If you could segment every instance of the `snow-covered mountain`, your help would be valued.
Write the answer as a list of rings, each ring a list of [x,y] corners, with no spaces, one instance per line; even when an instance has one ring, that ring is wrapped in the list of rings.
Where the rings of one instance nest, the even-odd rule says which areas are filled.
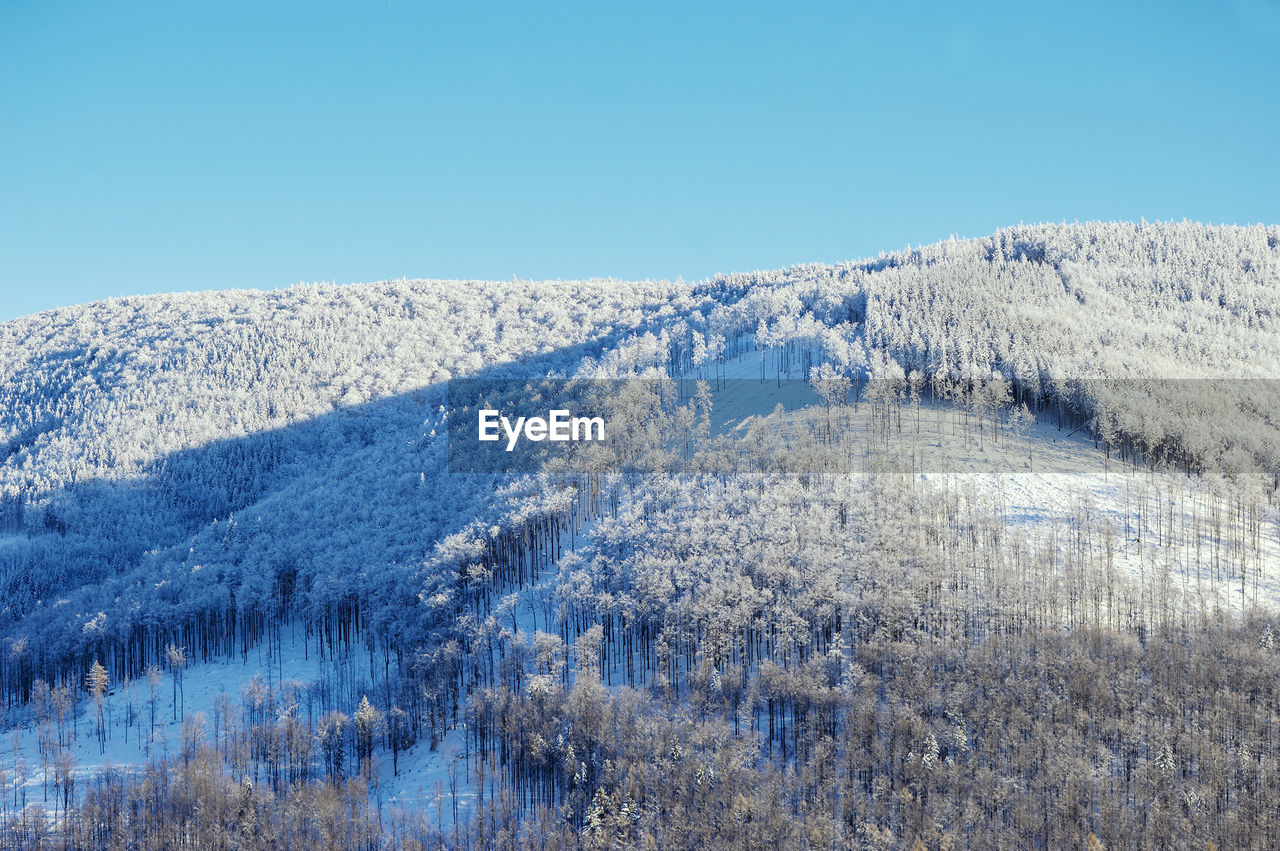
[[[403,742],[458,742],[459,705],[481,688],[550,689],[589,669],[606,682],[708,690],[736,665],[743,695],[776,664],[788,670],[869,636],[965,617],[974,635],[1021,622],[1031,601],[1057,624],[1149,629],[1187,611],[1264,610],[1280,601],[1274,502],[1280,445],[1280,228],[1094,223],[1021,227],[854,262],[723,276],[704,282],[404,282],[134,297],[42,313],[0,325],[0,638],[0,679],[18,726],[40,716],[30,704],[61,682],[81,691],[96,661],[112,683],[195,664],[219,665],[296,627],[317,653],[369,655],[341,688],[306,699],[312,722],[358,692],[410,714]],[[702,477],[627,483],[448,473],[449,379],[550,376],[590,378],[677,377],[847,382],[838,432],[870,435],[856,457],[903,461],[912,485],[890,484],[882,467],[843,477],[772,485],[737,470],[715,492]],[[1063,477],[1036,487],[919,475],[920,448],[930,440],[956,457],[1003,445]],[[774,405],[738,391],[711,401],[732,406],[740,434],[764,434]],[[547,792],[554,799],[578,788],[578,822],[614,791],[583,761],[583,779]],[[594,663],[567,650],[582,638],[598,644]],[[762,539],[749,530],[801,513]],[[830,411],[815,446],[834,445]],[[955,596],[939,603],[942,562]],[[1162,598],[1148,570],[1167,570]],[[864,618],[864,638],[848,622],[855,610]]]

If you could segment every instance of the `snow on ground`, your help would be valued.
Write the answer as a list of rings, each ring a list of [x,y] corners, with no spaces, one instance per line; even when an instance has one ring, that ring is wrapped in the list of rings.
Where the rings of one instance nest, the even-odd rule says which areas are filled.
[[[242,656],[187,666],[179,692],[170,673],[159,674],[154,689],[147,679],[111,684],[102,704],[107,740],[97,740],[97,708],[82,690],[65,733],[78,785],[104,770],[128,770],[144,765],[150,757],[177,757],[182,753],[184,721],[200,726],[202,740],[216,746],[220,740],[219,707],[229,703],[235,720],[241,720],[244,692],[256,677],[275,690],[296,688],[301,716],[307,717],[307,690],[335,680],[340,668],[361,663],[358,649],[342,658],[321,660],[313,647],[308,648],[299,624],[284,627],[279,643],[264,641]],[[382,804],[419,812],[447,827],[453,823],[454,812],[467,819],[476,797],[465,746],[465,726],[449,730],[433,751],[426,737],[394,758],[389,750],[377,749],[373,794]],[[28,716],[0,737],[0,770],[3,774],[4,811],[29,804],[42,803],[52,812],[55,805],[57,768],[51,756],[47,765],[40,753],[38,732]],[[541,571],[538,583],[515,592],[516,631],[522,640],[532,640],[537,623],[546,628],[527,602],[555,580],[559,569],[553,564]],[[574,540],[582,543],[593,525],[587,523]],[[154,726],[149,733],[154,692]]]
[[[97,735],[97,708],[81,690],[76,707],[65,725],[64,741],[68,742],[75,776],[86,779],[106,768],[125,769],[145,763],[149,757],[178,756],[182,751],[184,721],[202,727],[204,739],[215,744],[218,736],[218,708],[224,700],[233,707],[236,719],[240,718],[243,690],[256,676],[275,689],[292,683],[302,690],[321,679],[323,665],[314,651],[308,655],[300,627],[292,625],[284,627],[278,653],[271,642],[263,642],[242,656],[187,666],[179,691],[169,673],[158,675],[154,686],[146,679],[110,683],[102,705],[107,738],[101,743]],[[56,768],[51,757],[47,769],[39,748],[39,734],[30,718],[18,718],[19,724],[3,733],[4,750],[0,757],[9,804],[25,795],[27,803],[46,803],[53,807]]]
[[[464,738],[467,734],[464,725],[449,730],[434,752],[424,740],[400,755],[399,774],[394,775],[392,755],[388,752],[379,752],[377,769],[383,802],[402,805],[407,809],[437,817],[444,826],[452,824],[455,799],[457,814],[465,820],[475,801],[477,791],[471,781]],[[559,565],[553,562],[539,571],[537,581],[507,595],[504,602],[511,602],[510,615],[503,614],[500,623],[520,641],[531,643],[537,630],[548,631],[538,597],[554,585],[559,574]],[[588,518],[572,538],[579,546],[588,539],[596,523]],[[565,553],[573,549],[566,545]]]
[[[455,811],[465,821],[474,804],[476,795],[464,750],[464,728],[450,729],[433,752],[427,739],[422,740],[399,755],[398,774],[390,751],[383,749],[376,751],[375,784],[374,794],[386,805],[403,807],[406,811],[419,812],[439,819],[439,824],[445,826],[453,824]]]
[[[1241,610],[1254,604],[1280,610],[1280,511],[1261,498],[1257,506],[1262,521],[1256,541],[1242,548],[1233,542],[1224,485],[1172,469],[1137,467],[1107,455],[1084,429],[1060,429],[1055,419],[1014,426],[1006,409],[994,442],[989,420],[980,434],[971,414],[945,403],[925,403],[903,405],[886,439],[872,421],[873,406],[864,402],[848,412],[848,420],[836,419],[840,439],[848,440],[855,458],[872,451],[895,458],[894,464],[929,484],[987,500],[1010,523],[1034,535],[1044,535],[1082,515],[1100,532],[1110,524],[1114,531],[1116,570],[1140,578],[1169,573],[1173,588],[1195,607]],[[811,386],[797,378],[777,380],[767,355],[751,351],[725,364],[722,374],[729,381],[711,382],[714,426],[719,433],[743,436],[758,417],[785,435],[820,429],[828,416]],[[785,408],[780,426],[772,413],[778,403]],[[1216,510],[1223,525],[1215,531],[1213,517]],[[1246,566],[1243,584],[1238,565],[1241,560]],[[1094,548],[1100,547],[1102,535],[1095,535]]]
[[[77,785],[105,770],[129,770],[141,767],[151,758],[179,757],[183,749],[184,723],[198,726],[202,741],[216,746],[222,740],[219,707],[228,701],[236,721],[241,719],[244,692],[256,677],[275,690],[296,688],[299,699],[298,713],[307,717],[306,690],[333,678],[338,668],[354,663],[352,657],[321,660],[313,647],[307,652],[301,628],[295,625],[285,628],[277,653],[270,642],[260,643],[245,656],[187,666],[175,701],[174,679],[167,672],[158,677],[154,690],[154,727],[148,736],[152,713],[152,685],[147,679],[112,684],[103,702],[107,741],[98,742],[96,706],[83,692],[65,732]],[[462,729],[455,729],[433,751],[425,738],[399,755],[397,774],[390,751],[377,750],[375,794],[382,802],[433,815],[438,811],[443,825],[451,824],[455,797],[459,814],[465,817],[475,798],[465,764]],[[51,813],[57,800],[57,766],[52,756],[46,763],[39,750],[39,735],[29,718],[0,737],[0,769],[3,773],[5,812],[31,804],[43,804]],[[132,706],[133,724],[126,724]]]
[[[981,447],[964,430],[955,411],[922,409],[920,435],[904,435],[903,443],[924,445],[914,452],[917,473],[930,484],[987,496],[1011,525],[1042,536],[1055,529],[1063,533],[1073,519],[1081,519],[1099,532],[1113,529],[1115,566],[1120,572],[1148,580],[1166,570],[1174,587],[1195,607],[1239,609],[1255,604],[1280,609],[1280,516],[1264,498],[1256,503],[1262,520],[1258,546],[1238,547],[1231,539],[1239,532],[1247,536],[1245,523],[1231,524],[1230,490],[1222,484],[1174,469],[1137,466],[1110,457],[1082,432],[1073,434],[1048,421],[1014,433],[1009,428],[994,447],[988,439]],[[1101,560],[1102,535],[1093,535],[1093,558]],[[1239,561],[1246,563],[1245,594],[1242,601]],[[1224,526],[1215,532],[1213,518],[1215,510]],[[904,412],[903,431],[908,429],[908,414]],[[1061,546],[1071,546],[1065,533]]]

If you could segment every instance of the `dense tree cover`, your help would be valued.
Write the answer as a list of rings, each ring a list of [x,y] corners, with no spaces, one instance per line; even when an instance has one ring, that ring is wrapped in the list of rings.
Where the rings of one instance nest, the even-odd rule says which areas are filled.
[[[503,374],[504,369],[560,372],[654,322],[693,301],[671,285],[592,282],[511,285],[420,282],[359,287],[298,287],[278,293],[217,293],[118,300],[36,315],[0,328],[0,530],[16,533],[0,546],[0,627],[10,640],[30,638],[15,680],[3,678],[24,699],[34,677],[71,676],[64,663],[100,655],[115,676],[140,676],[173,641],[203,659],[259,637],[266,617],[301,611],[318,624],[361,597],[385,618],[408,607],[420,588],[423,561],[439,538],[487,510],[492,481],[438,478],[445,465],[443,379],[462,374]]]
[[[419,847],[610,847],[615,844],[687,847],[903,847],[918,838],[926,847],[1083,846],[1091,833],[1108,848],[1208,844],[1263,848],[1276,842],[1280,696],[1274,614],[1237,621],[1221,610],[1198,611],[1167,594],[1164,577],[1129,577],[1106,570],[1107,544],[1086,526],[1061,532],[1064,548],[1024,539],[962,494],[914,489],[910,478],[873,462],[859,477],[768,477],[729,482],[713,477],[638,480],[604,504],[592,546],[560,558],[553,594],[539,601],[542,629],[510,629],[508,598],[476,599],[477,631],[459,669],[469,785],[480,794],[470,819],[449,822],[455,792],[439,785],[435,814],[378,807],[365,767],[368,753],[397,747],[385,700],[347,693],[330,712],[299,693],[251,682],[212,737],[189,736],[190,752],[141,776],[82,781],[80,804],[54,811],[51,827],[28,808],[11,816],[10,836],[47,829],[92,844],[271,844],[254,826],[279,820],[296,843],[342,834],[341,843]],[[57,699],[40,702],[47,724],[56,724]]]
[[[1109,848],[1203,839],[1243,845],[1275,844],[1275,625],[1258,592],[1275,527],[1275,368],[1280,362],[1280,230],[1143,224],[1020,228],[850,264],[721,277],[700,285],[400,283],[118,300],[0,325],[0,679],[11,721],[40,731],[52,820],[3,799],[11,839],[139,846],[292,844],[563,845],[904,846],[1085,845],[1091,832]],[[273,645],[297,621],[333,676],[296,694],[254,683],[203,732],[193,731],[181,768],[159,761],[143,775],[75,781],[66,743],[83,711],[105,736],[95,702],[104,682],[170,680],[178,713],[187,665]],[[976,440],[1000,439],[1034,417],[1088,430],[1122,457],[1123,529],[1080,497],[1043,529],[1012,522],[988,493],[913,476],[910,410],[923,400],[957,409]],[[447,378],[505,376],[644,377],[611,400],[626,437],[595,465],[532,475],[451,476],[446,472]],[[806,430],[784,437],[762,420],[735,446],[711,437],[702,390],[682,394],[666,377],[695,376],[721,386],[731,364],[758,357],[761,379],[810,379],[822,404]],[[463,737],[468,781],[480,804],[448,821],[378,806],[374,755]],[[851,440],[848,406],[869,405],[870,433]],[[1137,551],[1138,573],[1117,568],[1124,547]],[[1155,473],[1173,461],[1186,473],[1172,485]]]

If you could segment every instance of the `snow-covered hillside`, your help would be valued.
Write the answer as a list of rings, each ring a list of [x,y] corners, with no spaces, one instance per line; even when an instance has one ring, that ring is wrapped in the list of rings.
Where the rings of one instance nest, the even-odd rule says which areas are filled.
[[[202,745],[224,773],[282,793],[293,784],[360,775],[375,798],[456,828],[505,794],[561,812],[576,831],[628,811],[622,767],[645,761],[688,767],[688,782],[781,756],[786,771],[806,712],[794,695],[824,678],[850,696],[884,644],[931,646],[1046,630],[1126,636],[1225,620],[1251,629],[1280,611],[1280,419],[1280,229],[1142,224],[1029,226],[850,263],[719,277],[705,282],[406,282],[129,298],[44,313],[0,325],[0,681],[9,708],[10,756],[1,761],[6,815],[76,775],[83,790],[101,768],[193,756]],[[694,427],[658,476],[604,469],[474,475],[448,472],[449,381],[459,378],[703,379],[708,395],[618,396],[614,410]],[[651,723],[682,744],[642,757],[641,735],[616,748],[593,732],[603,707],[637,729]],[[912,753],[918,761],[926,725],[955,740],[955,711],[926,711]],[[669,702],[661,711],[632,701],[624,687]],[[139,721],[155,681],[159,721]],[[203,714],[203,733],[175,721],[175,713]],[[702,723],[752,731],[723,739]],[[105,677],[101,734],[94,687]],[[955,755],[983,747],[975,735]],[[819,678],[784,686],[783,675]]]

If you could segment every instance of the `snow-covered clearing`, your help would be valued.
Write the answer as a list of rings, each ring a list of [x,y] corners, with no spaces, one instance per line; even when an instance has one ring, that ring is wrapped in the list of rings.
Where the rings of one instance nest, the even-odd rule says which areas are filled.
[[[887,433],[873,406],[864,402],[834,418],[838,439],[846,441],[855,459],[874,451],[930,487],[949,489],[972,501],[980,501],[1012,527],[1039,537],[1054,535],[1062,548],[1074,545],[1065,533],[1072,524],[1095,529],[1086,558],[1105,561],[1104,545],[1110,528],[1114,569],[1139,580],[1165,575],[1171,591],[1196,609],[1280,608],[1280,515],[1260,494],[1238,496],[1223,482],[1164,467],[1151,469],[1110,458],[1083,429],[1060,428],[1055,420],[1016,424],[1004,410],[995,437],[989,417],[979,429],[972,413],[943,402],[925,402],[896,409]],[[784,434],[815,433],[832,420],[809,384],[795,379],[761,378],[763,354],[753,351],[724,364],[724,383],[712,382],[713,422],[719,432],[744,437],[757,417]],[[784,409],[781,425],[773,412],[779,403]],[[1237,524],[1232,517],[1233,510],[1245,516]]]
[[[322,663],[313,650],[308,656],[300,628],[285,626],[277,653],[272,642],[263,642],[243,656],[186,667],[180,691],[169,673],[157,674],[154,683],[146,679],[111,683],[102,701],[105,739],[100,741],[97,732],[97,707],[83,694],[60,730],[53,726],[47,735],[64,737],[76,777],[88,777],[106,769],[128,769],[152,758],[175,757],[182,753],[184,725],[209,743],[219,744],[222,730],[219,714],[228,705],[239,719],[244,689],[256,678],[275,689],[295,687],[305,710],[305,693],[324,677],[323,665],[332,667],[332,662]],[[4,733],[4,752],[0,760],[4,775],[7,804],[44,803],[53,807],[56,766],[51,755],[46,764],[39,747],[40,734],[28,718],[16,716],[17,725]]]

